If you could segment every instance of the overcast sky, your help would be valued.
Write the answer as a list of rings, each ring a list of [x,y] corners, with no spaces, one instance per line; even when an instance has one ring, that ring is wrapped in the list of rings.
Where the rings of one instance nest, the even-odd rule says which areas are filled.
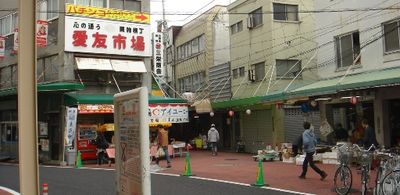
[[[215,5],[227,5],[236,0],[164,0],[166,17],[167,22],[168,26],[177,25],[183,25],[203,12],[206,11]],[[155,30],[156,26],[156,21],[162,19],[162,0],[151,0],[151,17],[152,29]],[[192,14],[194,13],[196,14],[192,16],[186,15],[181,14]]]

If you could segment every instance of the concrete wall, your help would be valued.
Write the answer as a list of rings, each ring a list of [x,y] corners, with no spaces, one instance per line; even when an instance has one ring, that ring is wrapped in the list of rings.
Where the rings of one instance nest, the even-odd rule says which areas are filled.
[[[318,75],[322,78],[336,77],[345,74],[347,68],[341,69],[337,68],[334,38],[336,36],[358,30],[360,33],[360,41],[362,45],[375,39],[378,39],[365,47],[361,52],[361,64],[350,71],[350,74],[392,67],[399,66],[400,56],[400,52],[394,52],[390,54],[384,54],[382,34],[382,23],[399,17],[400,10],[381,10],[377,11],[340,12],[316,13],[316,28],[317,36],[316,40],[319,45],[328,44],[318,50],[318,63],[320,66],[318,69]],[[397,0],[380,1],[370,0],[337,1],[325,0],[317,0],[315,6],[315,10],[320,10],[325,8],[334,10],[347,9],[384,8],[398,4]]]
[[[214,46],[213,50],[214,54],[214,61],[212,65],[213,66],[226,63],[230,61],[230,44],[229,19],[229,15],[224,13],[228,12],[227,11],[226,7],[221,7],[220,12],[214,19],[213,24],[214,24],[213,28],[214,32],[213,31],[214,37]]]
[[[302,67],[307,66],[301,77],[294,82],[292,86],[306,84],[316,80],[316,72],[315,68],[316,58],[312,58],[314,52],[306,52],[315,47],[316,43],[311,40],[313,35],[314,22],[314,18],[309,14],[298,14],[299,21],[277,21],[273,19],[273,14],[263,14],[263,24],[251,29],[247,28],[247,22],[248,14],[234,14],[237,13],[249,13],[261,7],[262,7],[262,12],[266,13],[273,12],[273,1],[258,0],[251,1],[238,0],[227,7],[230,13],[229,24],[232,25],[240,21],[244,22],[242,31],[231,36],[231,68],[233,69],[244,66],[246,74],[245,77],[240,77],[232,81],[232,91],[235,98],[239,98],[263,95],[286,88],[292,79],[283,79],[277,78],[276,74],[275,63],[276,59],[294,59],[301,60]],[[247,74],[252,65],[261,62],[265,62],[265,78],[263,82],[258,81],[254,82],[249,81]],[[313,1],[285,0],[275,2],[278,3],[298,5],[299,11],[308,10],[313,10]]]

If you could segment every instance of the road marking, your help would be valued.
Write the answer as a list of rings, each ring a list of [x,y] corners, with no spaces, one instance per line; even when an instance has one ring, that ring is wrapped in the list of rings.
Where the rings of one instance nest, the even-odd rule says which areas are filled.
[[[151,173],[157,175],[170,176],[178,177],[181,175],[177,174],[165,173]]]
[[[21,194],[11,189],[0,186],[0,190],[6,191],[7,192],[13,195],[19,195]]]

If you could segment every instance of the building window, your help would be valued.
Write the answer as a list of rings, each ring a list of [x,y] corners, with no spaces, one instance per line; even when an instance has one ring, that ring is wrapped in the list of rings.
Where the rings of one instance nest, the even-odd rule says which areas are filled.
[[[3,36],[11,34],[13,31],[13,19],[12,14],[10,14],[0,18],[0,35],[4,35]]]
[[[349,66],[353,64],[353,62],[357,57],[360,53],[360,47],[359,32],[354,32],[352,33],[336,37],[335,40],[336,47],[337,61],[338,68]],[[361,63],[360,62],[360,57],[355,64]]]
[[[37,8],[38,12],[37,17],[38,20],[50,20],[58,17],[59,7],[59,0],[39,0],[37,4]]]
[[[300,73],[301,69],[301,61],[299,60],[278,60],[277,58],[276,63],[276,73],[277,77],[284,78],[292,78],[296,77],[296,75]],[[301,74],[297,77],[300,77],[301,79]]]
[[[235,34],[242,31],[243,29],[243,22],[241,21],[239,22],[234,24],[230,27],[231,29],[231,35]]]
[[[195,92],[200,90],[200,89],[204,84],[204,82],[205,72],[200,72],[181,78],[178,79],[178,84],[179,90],[181,93],[186,92]]]
[[[245,67],[240,67],[239,70],[239,77],[244,77],[245,75]]]
[[[102,7],[107,8],[108,6],[108,0],[67,0],[68,3],[79,5],[87,6],[98,7]]]
[[[393,51],[400,50],[400,20],[399,20],[389,23],[383,25],[384,36],[385,52],[389,52]]]
[[[237,69],[233,69],[232,72],[233,79],[239,78],[238,77],[239,73],[238,75],[238,69],[236,68]]]
[[[298,21],[298,6],[296,5],[292,5],[273,3],[274,20],[295,21]]]
[[[166,51],[167,64],[168,63],[172,63],[173,60],[173,56],[172,47],[168,47]]]
[[[177,47],[177,50],[178,60],[183,60],[199,53],[203,51],[204,51],[204,44],[205,46],[204,39],[204,35],[202,35],[200,36],[195,38]]]
[[[250,13],[249,16],[248,27],[253,28],[258,26],[262,24],[263,24],[263,16],[262,9],[261,7],[257,9]]]
[[[259,63],[252,65],[252,69],[254,70],[254,80],[256,81],[260,81],[264,78],[265,74],[265,64],[266,63],[263,62]]]

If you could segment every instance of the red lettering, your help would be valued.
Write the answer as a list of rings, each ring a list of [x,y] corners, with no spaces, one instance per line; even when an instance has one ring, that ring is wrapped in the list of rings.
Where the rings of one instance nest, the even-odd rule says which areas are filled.
[[[95,37],[93,38],[95,39],[92,45],[92,47],[101,48],[107,48],[106,42],[107,36],[106,34],[100,34],[97,32],[91,36]]]
[[[135,36],[132,36],[131,43],[132,43],[131,48],[133,48],[133,50],[138,51],[144,51],[145,47],[144,38],[143,36],[137,36],[135,39]]]
[[[114,48],[115,48],[122,49],[120,48],[125,49],[126,47],[126,37],[121,35],[122,34],[118,34],[118,36],[113,36],[113,44]]]
[[[73,44],[74,46],[78,46],[87,47],[86,42],[86,41],[88,37],[86,33],[86,31],[82,30],[78,30],[73,32]]]

